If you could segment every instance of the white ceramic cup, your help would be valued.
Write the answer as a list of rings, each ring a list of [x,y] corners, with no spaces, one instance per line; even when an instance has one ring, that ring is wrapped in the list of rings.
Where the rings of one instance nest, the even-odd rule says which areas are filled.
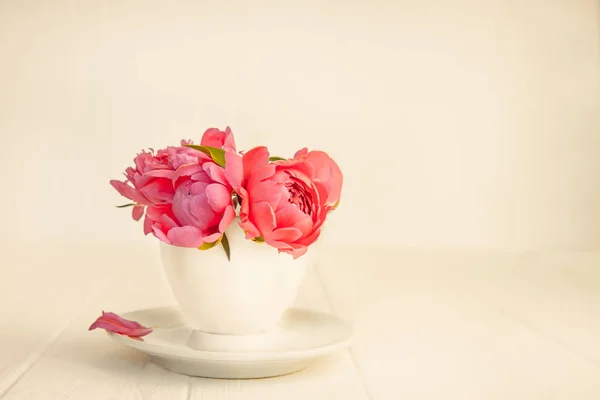
[[[207,250],[202,250],[172,246],[161,242],[160,247],[164,271],[172,291],[184,314],[197,332],[196,337],[188,341],[191,347],[200,346],[200,341],[211,341],[213,346],[228,347],[229,343],[222,343],[222,339],[213,335],[255,335],[272,329],[287,308],[294,302],[299,287],[306,273],[308,258],[304,256],[294,260],[290,255],[282,253],[265,243],[258,243],[245,239],[243,230],[239,227],[236,219],[226,231],[230,247],[231,260],[229,262],[221,244]],[[253,339],[249,337],[244,339],[244,343],[250,343]]]

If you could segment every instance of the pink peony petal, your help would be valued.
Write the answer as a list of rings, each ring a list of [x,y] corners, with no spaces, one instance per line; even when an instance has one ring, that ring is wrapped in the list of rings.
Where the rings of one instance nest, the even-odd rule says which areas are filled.
[[[161,178],[154,179],[145,185],[139,190],[150,202],[155,204],[158,203],[168,202],[172,201],[173,196],[175,191],[173,187],[173,182],[169,179]]]
[[[308,154],[308,149],[306,148],[304,148],[299,150],[294,154],[294,158],[299,158]]]
[[[149,171],[144,173],[143,176],[151,177],[160,178],[172,179],[174,175],[174,170],[161,169],[159,170],[155,170]]]
[[[292,248],[291,250],[289,249],[280,249],[280,252],[283,252],[292,255],[293,259],[296,259],[303,255],[307,252],[308,248],[309,247],[303,246],[299,246],[301,247]]]
[[[254,239],[260,236],[261,236],[259,231],[257,227],[252,223],[248,221],[244,222],[240,221],[239,226],[246,232],[245,239]]]
[[[234,153],[230,152],[226,152],[225,155],[226,162],[225,167],[225,176],[227,180],[232,187],[236,192],[240,189],[243,183],[243,175],[244,177],[242,157]]]
[[[181,247],[187,247],[192,248],[201,246],[204,242],[201,230],[195,227],[191,226],[185,226],[181,227],[175,227],[169,230],[166,237],[170,240],[173,245]]]
[[[186,180],[190,180],[191,176],[197,174],[201,172],[205,173],[201,164],[187,164],[179,167],[175,172],[173,178],[173,186],[175,190]]]
[[[267,148],[263,146],[259,146],[252,149],[245,153],[242,158],[243,163],[244,179],[245,183],[251,176],[255,176],[257,172],[257,168],[261,168],[267,166],[269,163],[269,152]],[[262,177],[255,178],[260,181]]]
[[[324,201],[327,207],[332,207],[338,203],[340,199],[343,180],[343,176],[339,167],[325,152],[319,151],[311,151],[306,156],[307,163],[313,166],[314,172],[314,177],[315,181],[321,183],[326,188],[327,194]]]
[[[212,181],[215,182],[220,183],[224,185],[228,185],[224,169],[213,162],[207,162],[203,164],[203,169]]]
[[[251,222],[247,219],[244,220],[240,219],[239,225],[242,230],[246,233],[245,238],[248,239],[252,239],[256,238],[260,236],[260,233],[256,226]]]
[[[232,204],[232,197],[230,189],[218,183],[214,183],[207,186],[205,190],[207,201],[214,211],[220,212],[226,208],[227,206]]]
[[[153,221],[146,213],[146,216],[144,220],[144,234],[147,235],[153,232],[152,227],[152,226],[155,221]]]
[[[201,145],[205,146],[209,146],[218,148],[222,148],[228,151],[235,151],[235,142],[233,134],[230,128],[228,126],[225,131],[221,131],[217,128],[210,128],[205,131],[201,140]]]
[[[163,242],[168,244],[172,244],[172,243],[165,232],[162,231],[160,227],[155,224],[152,227],[153,232],[156,238],[157,238]]]
[[[143,206],[136,206],[132,207],[132,217],[135,221],[139,221],[142,217],[144,215],[144,211],[145,207]]]
[[[266,202],[252,204],[252,208],[250,218],[255,225],[265,238],[276,226],[276,220],[274,212],[270,204]]]
[[[170,204],[159,204],[157,205],[151,205],[147,207],[146,213],[148,217],[154,221],[159,221],[162,215],[164,214],[168,214],[172,213],[172,209]]]
[[[276,218],[278,227],[292,227],[297,229],[301,231],[303,236],[309,235],[313,230],[313,223],[312,219],[309,215],[305,214],[299,209],[295,206],[290,204],[289,206],[283,208],[276,211]]]
[[[266,180],[262,182],[255,183],[251,186],[253,195],[251,200],[253,203],[266,202],[270,204],[275,210],[282,202],[286,203],[289,198],[289,193],[285,186],[278,183],[272,180]]]
[[[312,244],[317,240],[320,235],[321,231],[320,229],[317,229],[309,235],[296,241],[296,244],[306,246],[308,246]]]
[[[203,237],[203,241],[207,243],[212,243],[217,241],[217,240],[224,234],[220,232],[216,232]]]
[[[299,229],[295,228],[280,228],[274,230],[270,236],[270,240],[281,241],[288,243],[294,242],[299,239],[302,235],[302,233]]]
[[[153,329],[145,327],[137,322],[125,319],[113,313],[103,311],[101,316],[90,326],[88,330],[93,330],[98,328],[107,330],[108,331],[138,339],[143,336],[147,335],[153,331]]]
[[[137,203],[142,204],[148,204],[148,200],[140,193],[135,189],[124,182],[119,181],[115,180],[111,180],[110,183],[122,196],[127,198]]]
[[[230,206],[227,206],[223,214],[223,216],[219,224],[219,230],[221,233],[225,232],[225,231],[233,221],[235,218],[236,214],[233,205],[228,205]]]

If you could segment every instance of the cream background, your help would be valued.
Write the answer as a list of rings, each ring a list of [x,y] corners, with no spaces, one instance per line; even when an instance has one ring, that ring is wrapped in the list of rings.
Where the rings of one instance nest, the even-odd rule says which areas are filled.
[[[108,186],[108,180],[119,176],[139,149],[176,143],[181,137],[198,139],[206,127],[231,125],[240,148],[266,143],[276,155],[287,155],[304,146],[326,150],[338,161],[346,177],[341,207],[331,218],[326,240],[329,245],[375,244],[425,248],[485,248],[509,250],[600,249],[599,3],[589,0],[523,1],[262,1],[0,1],[0,117],[3,219],[0,234],[26,241],[111,242],[147,241],[125,211],[112,208],[124,201]]]

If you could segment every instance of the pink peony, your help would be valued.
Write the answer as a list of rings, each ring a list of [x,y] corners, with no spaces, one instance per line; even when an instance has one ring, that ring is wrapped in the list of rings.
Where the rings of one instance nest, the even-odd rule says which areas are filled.
[[[232,188],[226,180],[224,170],[212,161],[204,161],[199,163],[182,166],[175,172],[173,180],[175,192],[172,203],[148,206],[144,226],[144,230],[146,234],[153,232],[156,237],[166,243],[182,247],[199,247],[206,243],[213,243],[221,238],[227,228],[235,218],[235,212],[232,196]]]
[[[126,181],[110,180],[111,185],[123,196],[131,200],[136,204],[133,208],[132,217],[137,221],[143,216],[145,207],[149,205],[169,203],[173,201],[175,190],[173,183],[174,172],[183,165],[196,164],[211,160],[209,156],[199,151],[183,146],[185,144],[191,144],[191,141],[181,140],[181,146],[176,147],[170,146],[155,153],[152,149],[148,151],[143,151],[135,157],[134,162],[135,166],[127,168],[125,172]],[[224,132],[216,128],[210,128],[205,131],[201,140],[201,145],[222,148],[231,151],[235,151],[235,140],[231,130],[228,126]]]
[[[153,204],[159,204],[172,201],[175,192],[172,181],[175,170],[183,165],[196,163],[210,158],[206,155],[196,150],[181,146],[176,148],[171,146],[156,152],[152,151],[143,151],[134,158],[135,167],[126,168],[125,174],[127,178],[125,181],[111,180],[111,184],[120,194],[137,204],[133,208],[132,217],[138,221],[143,215],[145,206]],[[181,141],[182,145],[189,142]]]
[[[339,201],[343,179],[341,171],[335,162],[324,152],[301,150],[292,159],[270,163],[267,147],[257,147],[240,156],[232,152],[226,152],[226,177],[241,199],[240,225],[246,233],[246,238],[253,239],[260,237],[268,244],[297,258],[305,253],[309,245],[315,242],[320,235],[321,227],[329,211],[333,209]]]
[[[113,313],[103,311],[101,316],[90,326],[88,330],[92,330],[98,328],[104,329],[111,332],[130,337],[131,339],[142,340],[141,337],[147,335],[153,331],[153,329],[145,327],[137,322],[125,319]]]

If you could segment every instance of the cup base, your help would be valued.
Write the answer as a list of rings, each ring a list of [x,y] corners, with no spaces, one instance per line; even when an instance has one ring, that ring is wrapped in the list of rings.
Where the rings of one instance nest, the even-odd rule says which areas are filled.
[[[198,330],[193,330],[190,335],[186,343],[189,348],[194,350],[203,351],[228,352],[235,352],[254,351],[266,346],[268,344],[270,336],[268,332],[255,334],[238,335],[209,333]]]

